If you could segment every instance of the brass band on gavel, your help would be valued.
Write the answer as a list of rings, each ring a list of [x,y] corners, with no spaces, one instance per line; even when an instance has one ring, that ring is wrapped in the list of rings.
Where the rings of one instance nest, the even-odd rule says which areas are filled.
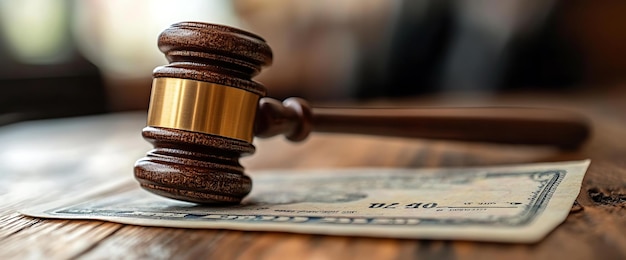
[[[215,135],[237,139],[251,143],[254,135],[254,118],[256,113],[259,96],[253,93],[240,89],[217,84],[193,80],[177,78],[154,78],[153,83],[147,122],[148,126],[171,128]]]

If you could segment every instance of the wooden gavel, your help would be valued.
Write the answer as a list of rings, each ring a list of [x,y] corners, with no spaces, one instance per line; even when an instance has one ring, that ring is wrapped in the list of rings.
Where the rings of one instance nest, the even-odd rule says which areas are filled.
[[[535,108],[357,108],[312,108],[301,98],[290,98],[282,102],[265,97],[266,88],[251,78],[272,62],[272,50],[261,37],[245,31],[227,26],[195,22],[183,22],[172,25],[160,34],[157,44],[170,63],[156,68],[153,72],[154,78],[146,127],[142,131],[143,137],[155,147],[135,163],[134,173],[142,188],[159,195],[180,200],[204,204],[237,204],[251,191],[252,183],[239,162],[239,157],[254,154],[253,136],[268,137],[282,134],[292,141],[304,141],[311,131],[376,135],[532,145],[551,145],[566,148],[575,148],[584,142],[590,132],[586,119],[572,112]]]

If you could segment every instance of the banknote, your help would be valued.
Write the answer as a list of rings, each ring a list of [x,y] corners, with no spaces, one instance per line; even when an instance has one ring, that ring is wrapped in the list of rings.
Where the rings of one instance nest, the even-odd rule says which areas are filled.
[[[215,207],[199,205],[160,197],[143,190],[133,181],[119,183],[68,201],[61,201],[22,210],[22,214],[41,218],[86,219],[102,220],[136,225],[189,228],[273,231],[333,235],[422,239],[469,240],[526,243],[539,241],[565,220],[580,190],[582,180],[591,160],[485,167],[420,169],[402,168],[356,168],[301,170],[267,170],[250,172],[254,182],[253,190],[239,205]]]

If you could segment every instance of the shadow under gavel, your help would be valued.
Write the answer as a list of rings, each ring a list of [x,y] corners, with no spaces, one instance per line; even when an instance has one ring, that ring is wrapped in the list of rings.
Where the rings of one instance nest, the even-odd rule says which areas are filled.
[[[569,149],[577,148],[587,139],[590,129],[587,120],[579,114],[555,109],[490,107],[484,108],[311,108],[304,99],[288,98],[282,102],[265,97],[266,88],[251,78],[272,62],[272,50],[261,37],[242,30],[222,25],[194,22],[184,22],[171,25],[159,35],[158,46],[170,63],[155,69],[147,123],[141,135],[155,147],[135,163],[134,173],[142,188],[165,197],[202,204],[237,204],[251,191],[252,182],[238,161],[240,157],[254,154],[255,148],[252,143],[254,137],[269,137],[281,134],[291,141],[303,141],[312,132],[327,132],[465,141],[531,145],[546,145]]]

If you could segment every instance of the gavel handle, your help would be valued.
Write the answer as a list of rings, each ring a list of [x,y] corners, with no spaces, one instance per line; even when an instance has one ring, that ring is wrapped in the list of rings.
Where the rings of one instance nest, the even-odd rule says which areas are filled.
[[[497,107],[477,108],[371,108],[310,108],[302,98],[287,98],[283,103],[269,98],[262,98],[259,106],[255,132],[258,137],[268,137],[283,133],[290,141],[303,141],[311,131],[322,132],[389,136],[414,138],[435,139],[512,144],[537,145],[547,145],[570,149],[580,146],[589,136],[590,127],[587,119],[576,113],[561,110],[542,108]]]

